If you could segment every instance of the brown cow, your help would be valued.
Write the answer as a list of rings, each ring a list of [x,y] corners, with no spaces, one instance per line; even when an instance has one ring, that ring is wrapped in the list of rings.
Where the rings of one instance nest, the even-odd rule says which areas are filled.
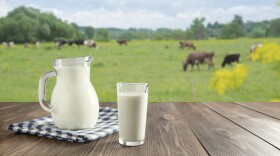
[[[119,45],[127,45],[127,42],[129,42],[125,39],[120,39],[116,41]]]
[[[186,47],[192,48],[194,51],[196,48],[193,43],[194,42],[190,41],[181,40],[179,43],[179,48],[183,48],[182,49]]]
[[[189,54],[185,62],[183,60],[183,70],[186,71],[187,71],[188,64],[191,64],[191,71],[193,70],[193,66],[196,65],[197,65],[198,70],[200,70],[199,68],[199,64],[208,64],[209,69],[214,66],[213,60],[214,54],[214,52],[193,52]]]

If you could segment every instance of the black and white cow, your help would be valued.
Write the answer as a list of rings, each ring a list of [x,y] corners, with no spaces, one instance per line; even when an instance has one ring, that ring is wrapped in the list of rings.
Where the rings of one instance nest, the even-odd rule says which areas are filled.
[[[241,61],[240,55],[241,56],[239,53],[234,53],[236,54],[229,54],[225,56],[223,61],[221,65],[223,67],[225,67],[227,65],[231,65],[232,67],[232,63],[236,62],[240,63]]]

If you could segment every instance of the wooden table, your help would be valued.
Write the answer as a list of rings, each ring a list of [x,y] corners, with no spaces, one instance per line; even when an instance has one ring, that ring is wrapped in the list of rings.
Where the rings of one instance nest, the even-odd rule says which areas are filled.
[[[6,129],[7,125],[11,123],[27,120],[43,116],[50,115],[41,109],[38,103],[2,103],[0,105],[0,155],[83,155],[119,155],[123,156],[130,155],[157,155],[161,156],[170,155],[193,155],[197,156],[202,155],[219,155],[223,156],[228,155],[250,155],[254,156],[259,155],[280,155],[280,103],[150,103],[148,109],[148,114],[145,144],[137,147],[127,147],[123,146],[118,143],[118,133],[106,137],[99,140],[88,143],[73,143],[24,134],[16,134]],[[101,106],[107,106],[116,107],[116,103],[101,103]]]

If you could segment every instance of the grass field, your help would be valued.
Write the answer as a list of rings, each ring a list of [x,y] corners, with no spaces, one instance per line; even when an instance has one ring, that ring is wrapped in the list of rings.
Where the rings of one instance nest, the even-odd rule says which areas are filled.
[[[57,58],[75,57],[91,55],[95,57],[91,66],[91,81],[98,95],[100,101],[105,102],[116,101],[116,82],[147,82],[150,84],[149,95],[149,102],[160,101],[164,102],[195,101],[256,101],[260,102],[267,101],[280,97],[280,79],[276,72],[275,68],[276,64],[270,64],[264,65],[258,62],[249,61],[248,54],[251,45],[256,43],[273,42],[280,43],[280,39],[260,39],[256,40],[250,39],[240,39],[238,40],[216,40],[194,41],[198,50],[207,51],[211,50],[215,52],[215,69],[210,71],[206,65],[201,66],[201,70],[197,72],[196,67],[193,72],[183,72],[182,67],[182,62],[192,50],[188,49],[183,50],[178,48],[178,41],[130,41],[127,46],[119,46],[114,42],[98,43],[99,49],[92,49],[85,47],[62,47],[60,50],[55,48],[53,43],[43,43],[39,49],[30,47],[26,49],[21,45],[17,45],[13,48],[0,47],[0,101],[38,101],[37,97],[38,80],[43,73],[53,69],[52,61]],[[241,88],[237,90],[229,91],[224,96],[219,95],[214,91],[209,89],[210,80],[213,75],[214,71],[220,69],[220,65],[224,56],[228,53],[237,53],[241,53],[243,63],[249,66],[249,73],[247,78]],[[49,80],[47,91],[47,97],[49,98],[56,79]]]

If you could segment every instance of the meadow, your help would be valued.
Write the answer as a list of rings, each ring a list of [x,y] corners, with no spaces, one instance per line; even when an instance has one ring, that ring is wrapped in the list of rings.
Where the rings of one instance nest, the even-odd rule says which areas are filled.
[[[39,79],[42,74],[53,69],[52,61],[58,58],[77,57],[81,56],[92,55],[94,59],[91,65],[91,81],[101,102],[116,102],[116,82],[145,82],[149,83],[149,102],[171,102],[194,101],[225,101],[229,102],[236,101],[249,101],[260,102],[269,101],[280,97],[280,79],[275,69],[276,64],[262,64],[259,62],[249,61],[248,53],[251,45],[258,43],[273,42],[280,43],[280,39],[247,39],[225,40],[210,40],[194,41],[198,51],[215,51],[215,58],[214,56],[215,67],[213,70],[209,70],[207,65],[200,66],[201,71],[197,71],[196,66],[193,71],[183,72],[182,66],[182,62],[192,50],[190,49],[179,49],[178,41],[152,41],[148,40],[142,41],[130,41],[127,46],[120,46],[114,41],[97,43],[99,47],[98,49],[83,47],[63,47],[60,49],[55,48],[54,43],[42,43],[40,48],[30,47],[25,49],[23,45],[17,45],[12,48],[7,48],[0,45],[0,101],[4,102],[9,101],[21,102],[38,101],[38,97],[37,92]],[[221,63],[224,57],[227,53],[241,53],[242,63],[249,67],[248,76],[241,88],[227,92],[223,95],[219,95],[208,87],[215,70],[221,69]],[[47,96],[50,100],[51,91],[55,83],[55,78],[48,81],[47,90]]]

